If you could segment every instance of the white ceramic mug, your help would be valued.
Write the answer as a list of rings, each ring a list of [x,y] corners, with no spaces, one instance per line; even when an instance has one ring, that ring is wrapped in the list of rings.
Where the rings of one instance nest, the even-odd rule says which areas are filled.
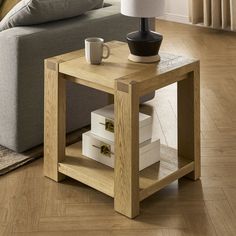
[[[86,39],[85,40],[85,53],[86,61],[91,64],[96,65],[101,64],[102,60],[103,59],[107,59],[110,55],[110,47],[109,49],[108,45],[104,44],[104,39],[100,38],[88,38]],[[104,55],[104,48],[108,49],[106,55]]]

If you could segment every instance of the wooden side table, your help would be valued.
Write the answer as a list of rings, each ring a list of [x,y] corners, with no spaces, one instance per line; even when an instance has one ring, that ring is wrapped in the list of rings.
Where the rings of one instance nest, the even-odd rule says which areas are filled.
[[[199,61],[169,54],[162,53],[160,63],[154,64],[136,64],[127,60],[129,52],[127,45],[120,42],[115,41],[108,43],[112,49],[112,56],[100,66],[88,65],[85,61],[83,50],[77,51],[45,60],[45,118],[44,175],[56,181],[62,180],[65,176],[69,176],[85,184],[114,198],[114,209],[128,217],[133,218],[139,214],[139,205],[141,201],[172,182],[184,176],[197,180],[200,176],[200,90]],[[66,81],[70,81],[106,92],[114,96],[115,112],[115,152],[116,158],[114,171],[113,169],[86,157],[81,154],[81,141],[68,147],[65,144],[65,122],[66,98],[65,89]],[[139,97],[176,82],[178,83],[178,151],[162,153],[162,158],[160,162],[139,172],[139,144],[138,140],[139,132],[138,118],[139,106]]]

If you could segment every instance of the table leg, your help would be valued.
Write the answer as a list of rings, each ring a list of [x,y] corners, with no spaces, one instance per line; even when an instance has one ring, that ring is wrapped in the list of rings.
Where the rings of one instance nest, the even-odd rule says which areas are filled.
[[[138,119],[139,113],[139,98],[136,92],[136,87],[134,83],[128,85],[117,82],[116,86],[116,90],[114,99],[115,105],[115,175],[114,198],[114,205],[116,211],[128,217],[132,218],[136,217],[139,213],[139,143],[138,139],[139,135],[139,123]]]
[[[194,171],[186,176],[192,179],[196,180],[200,178],[200,86],[199,65],[193,72],[189,73],[187,78],[178,82],[178,152],[179,156],[190,159],[194,161]]]
[[[62,161],[65,157],[65,151],[66,133],[65,129],[66,109],[66,82],[63,78],[63,75],[58,72],[59,64],[56,60],[52,59],[48,59],[45,63],[45,83],[44,112],[44,175],[56,181],[63,180],[64,176],[58,172],[58,163]]]

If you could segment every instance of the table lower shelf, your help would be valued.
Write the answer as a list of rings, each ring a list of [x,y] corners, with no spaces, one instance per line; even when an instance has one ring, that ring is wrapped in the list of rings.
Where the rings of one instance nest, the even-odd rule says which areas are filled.
[[[59,172],[63,174],[79,181],[87,185],[112,197],[114,197],[114,169],[111,168],[95,161],[82,155],[82,145],[81,141],[71,145],[66,148],[66,156],[65,160],[61,163],[59,163]],[[161,161],[141,171],[139,175],[140,197],[140,201],[141,201],[167,185],[193,171],[194,169],[194,162],[190,160],[181,158],[177,156],[177,150],[161,145]]]

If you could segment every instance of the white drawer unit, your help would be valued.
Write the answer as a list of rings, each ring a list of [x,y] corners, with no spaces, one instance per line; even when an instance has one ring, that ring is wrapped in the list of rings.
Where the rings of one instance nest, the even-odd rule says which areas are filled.
[[[102,137],[111,141],[114,142],[114,105],[112,104],[92,112],[91,115],[91,132],[95,135]],[[152,135],[152,117],[148,115],[141,113],[139,113],[139,143],[141,143],[150,139],[151,139]]]
[[[82,139],[82,153],[83,155],[88,157],[97,161],[113,168],[114,168],[115,157],[114,152],[114,142],[111,142],[111,141],[98,136],[91,133],[91,131],[87,131],[89,132],[84,133]],[[151,165],[159,161],[160,161],[160,140],[158,140],[153,142],[150,140],[148,140],[140,144],[139,153],[139,170],[142,170]]]

